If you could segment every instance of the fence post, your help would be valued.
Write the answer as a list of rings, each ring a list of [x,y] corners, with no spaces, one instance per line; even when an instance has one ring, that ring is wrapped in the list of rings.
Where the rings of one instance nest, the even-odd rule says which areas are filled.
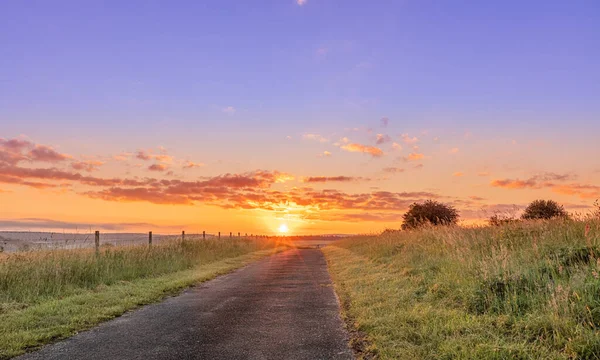
[[[238,233],[238,237],[240,237],[241,236],[239,231]]]
[[[149,231],[149,238],[148,242],[149,246],[152,246],[152,231]]]
[[[218,232],[218,239],[222,238],[221,237],[221,232]]]
[[[181,234],[182,238],[182,241],[186,240],[185,239],[185,231],[182,231],[182,236]]]
[[[203,232],[203,240],[207,239],[206,238],[206,234],[204,230]]]
[[[230,232],[230,239],[232,236],[232,232]]]
[[[99,254],[100,240],[100,233],[99,231],[95,231],[95,250],[97,255]]]

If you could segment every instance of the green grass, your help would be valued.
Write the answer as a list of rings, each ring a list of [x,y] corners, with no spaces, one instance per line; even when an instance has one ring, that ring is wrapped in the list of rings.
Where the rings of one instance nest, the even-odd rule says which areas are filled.
[[[383,359],[600,359],[600,222],[596,220],[569,220],[550,222],[517,223],[499,227],[461,228],[457,227],[433,228],[376,236],[359,237],[343,240],[323,249],[347,320],[353,328],[366,335],[368,342],[365,357],[374,356]]]
[[[158,301],[196,283],[210,279],[285,248],[268,240],[225,239],[221,240],[191,240],[176,241],[151,247],[119,247],[102,249],[98,257],[93,251],[83,250],[33,252],[5,255],[0,260],[0,359],[10,358],[50,342],[67,337],[112,318],[138,306]]]

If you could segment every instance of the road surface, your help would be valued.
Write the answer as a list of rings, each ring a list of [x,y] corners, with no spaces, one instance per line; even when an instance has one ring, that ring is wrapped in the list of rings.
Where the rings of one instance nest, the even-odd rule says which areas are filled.
[[[47,346],[36,352],[21,356],[21,360],[46,359],[278,359],[353,359],[352,353],[347,344],[348,340],[339,315],[339,310],[323,254],[317,249],[296,249],[283,252],[250,265],[237,271],[189,289],[182,294],[132,312],[61,342]]]

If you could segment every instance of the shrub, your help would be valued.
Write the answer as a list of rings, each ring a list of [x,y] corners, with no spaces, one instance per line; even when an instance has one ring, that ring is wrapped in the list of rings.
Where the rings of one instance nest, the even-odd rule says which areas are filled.
[[[428,224],[435,225],[451,225],[457,223],[459,216],[457,211],[453,206],[445,204],[432,200],[428,200],[422,203],[414,203],[410,205],[409,209],[403,216],[403,220],[402,229],[409,229],[416,228],[422,225]]]
[[[568,213],[565,211],[563,206],[552,200],[535,200],[527,206],[521,218],[525,220],[550,219],[560,217],[568,217]]]

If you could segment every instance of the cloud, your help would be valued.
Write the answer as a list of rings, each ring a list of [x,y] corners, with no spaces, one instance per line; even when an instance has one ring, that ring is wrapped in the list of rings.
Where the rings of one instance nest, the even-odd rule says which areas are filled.
[[[184,162],[183,169],[191,169],[205,166],[205,164],[203,163],[197,163],[190,161]]]
[[[76,161],[72,163],[71,162],[71,167],[76,170],[81,171],[91,172],[99,170],[99,167],[103,165],[105,163],[101,161],[89,160],[85,160],[87,161]]]
[[[582,199],[592,199],[590,200],[600,199],[600,186],[595,185],[575,184],[568,184],[564,185],[558,185],[552,186],[551,190],[556,193],[560,194],[577,196]]]
[[[296,0],[297,5],[302,6],[306,4],[308,0]]]
[[[235,108],[231,106],[228,106],[222,109],[223,114],[224,113],[230,115],[232,115],[236,113],[236,109]]]
[[[166,165],[160,164],[153,164],[149,166],[148,169],[149,170],[151,171],[162,172],[166,171],[168,167]]]
[[[459,152],[459,149],[457,148],[452,148],[450,151],[451,154],[455,154]]]
[[[152,159],[151,155],[142,150],[138,150],[136,153],[136,158],[142,160],[146,160],[144,161],[150,160]]]
[[[51,147],[44,145],[36,145],[28,154],[28,156],[31,161],[46,162],[54,163],[63,161],[71,158],[71,155],[63,154],[59,153]]]
[[[357,222],[400,222],[402,219],[403,213],[379,212],[374,213],[343,213],[329,214],[327,213],[318,215],[320,218],[327,221]]]
[[[402,140],[407,144],[413,145],[411,144],[416,144],[419,140],[417,137],[413,137],[411,138],[407,133],[401,135]]]
[[[135,157],[138,159],[146,161],[153,160],[160,162],[167,163],[172,163],[173,157],[167,154],[166,153],[166,149],[159,147],[160,154],[153,153],[155,152],[151,149],[149,150],[143,150],[141,149],[136,152]]]
[[[514,179],[516,180],[510,179],[497,179],[491,181],[490,185],[494,187],[498,187],[511,189],[538,188],[538,182],[532,179],[524,180]]]
[[[425,158],[424,154],[418,153],[413,153],[415,152],[411,153],[407,156],[402,158],[405,160],[403,161],[416,161],[421,160]]]
[[[381,170],[388,173],[401,173],[405,171],[405,169],[397,167],[386,167]]]
[[[166,226],[143,222],[135,223],[80,223],[60,221],[50,219],[38,218],[18,218],[20,219],[0,220],[0,228],[13,230],[18,229],[25,229],[29,230],[34,229],[54,229],[77,230],[83,230],[87,229],[111,231],[120,231],[133,228],[144,228],[148,229],[167,228],[177,230],[190,227],[186,225],[172,225]],[[85,237],[85,232],[80,235]]]
[[[383,144],[392,140],[390,136],[383,134],[377,134],[376,137],[376,144],[381,145],[379,144]]]
[[[323,153],[318,155],[318,157],[328,157],[332,156],[332,153],[328,151],[324,151]]]
[[[112,156],[113,159],[117,161],[122,162],[127,161],[133,154],[131,153],[123,152],[118,155],[116,155]]]
[[[352,143],[345,145],[341,146],[341,149],[345,150],[349,152],[358,152],[368,154],[372,156],[373,157],[380,157],[384,155],[383,151],[379,148],[371,146],[368,146],[356,143]]]
[[[381,127],[387,127],[389,123],[389,119],[388,117],[384,117],[380,119]]]
[[[422,164],[417,164],[413,166],[415,167],[413,168],[417,169],[421,169],[425,166]]]
[[[453,173],[453,176],[456,177],[463,177],[464,175],[464,173],[460,172],[457,172]]]
[[[490,173],[488,172],[479,172],[477,175],[481,177],[485,177],[490,175]]]
[[[551,182],[556,181],[561,182],[575,179],[575,176],[571,174],[558,174],[550,172],[544,172],[546,173],[541,173],[524,180],[516,179],[496,179],[491,181],[491,186],[495,187],[499,187],[513,189],[523,189],[528,188],[539,189],[545,187],[552,187],[554,184]]]
[[[303,135],[303,138],[309,140],[317,141],[321,143],[325,143],[329,141],[330,140],[318,134],[314,134],[308,133]]]
[[[486,200],[485,198],[477,196],[469,196],[469,198],[475,201],[482,201]]]
[[[541,189],[546,188],[554,192],[559,194],[577,196],[582,199],[595,199],[600,198],[600,186],[596,185],[572,183],[564,183],[568,181],[572,181],[577,178],[571,174],[541,173],[525,180],[515,179],[500,179],[492,180],[490,184],[493,187],[497,187],[509,189]]]
[[[368,178],[360,177],[338,176],[331,177],[323,176],[317,176],[315,177],[305,177],[302,181],[306,183],[315,183],[338,182],[348,182],[365,181],[369,181],[372,179]]]
[[[400,151],[402,150],[402,146],[399,144],[395,142],[393,142],[392,147],[395,150]]]

